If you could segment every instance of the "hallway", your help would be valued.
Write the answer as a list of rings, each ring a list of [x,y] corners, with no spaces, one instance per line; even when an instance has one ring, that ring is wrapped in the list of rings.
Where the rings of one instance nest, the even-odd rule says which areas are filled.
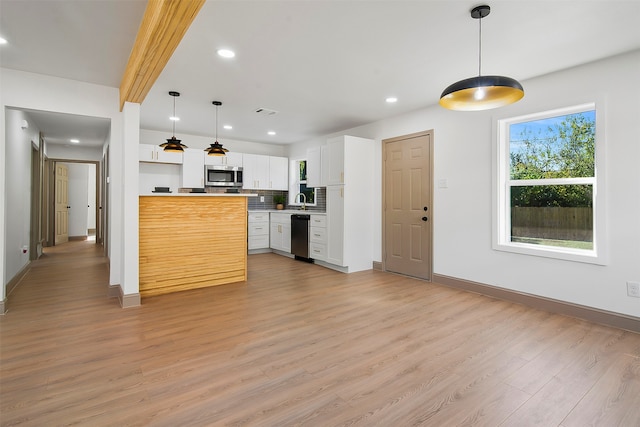
[[[91,240],[84,241],[73,241],[55,246],[44,248],[44,253],[40,258],[32,263],[29,271],[9,297],[9,312],[13,316],[26,315],[36,305],[39,313],[56,316],[56,312],[65,312],[57,314],[68,316],[70,310],[82,310],[89,309],[94,310],[103,306],[118,307],[117,299],[110,302],[105,299],[108,289],[108,269],[107,258],[102,255],[103,247]]]

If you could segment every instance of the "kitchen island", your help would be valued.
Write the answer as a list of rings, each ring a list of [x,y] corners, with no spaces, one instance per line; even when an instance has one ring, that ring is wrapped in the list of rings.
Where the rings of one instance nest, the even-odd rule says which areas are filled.
[[[252,194],[205,194],[179,193],[177,194],[160,194],[139,197],[139,289],[142,297],[160,295],[185,290],[241,282],[247,280],[247,197],[256,196]]]

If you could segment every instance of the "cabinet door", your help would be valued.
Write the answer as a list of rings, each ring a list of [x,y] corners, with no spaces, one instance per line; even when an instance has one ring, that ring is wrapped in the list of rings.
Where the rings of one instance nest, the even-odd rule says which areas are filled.
[[[269,156],[249,154],[243,154],[243,189],[269,189]]]
[[[227,152],[225,156],[223,157],[225,160],[225,164],[229,166],[232,166],[243,167],[243,154],[238,152]]]
[[[183,153],[171,152],[166,152],[160,147],[156,147],[156,162],[160,163],[183,164]]]
[[[291,226],[290,222],[286,224],[281,224],[282,226],[282,230],[281,243],[282,249],[284,252],[291,253]]]
[[[273,157],[269,157],[269,189],[278,190],[288,190],[288,158],[279,157],[275,157],[271,156]]]
[[[345,184],[344,179],[344,137],[337,138],[329,139],[327,146],[328,162],[328,170],[327,185],[340,185]]]
[[[219,165],[230,166],[243,167],[243,154],[235,152],[227,152],[225,156],[210,156],[205,153],[205,165]]]
[[[153,145],[147,144],[140,144],[139,147],[139,162],[155,162],[155,148]]]
[[[327,197],[327,262],[341,266],[345,266],[344,257],[344,186],[328,186],[326,191]]]
[[[318,146],[307,149],[307,187],[322,187],[321,174],[322,163],[321,154],[321,148],[322,147]]]
[[[182,188],[204,188],[204,159],[205,155],[204,151],[197,149],[186,149],[183,154],[183,160],[181,177],[182,179]]]
[[[271,223],[270,228],[270,247],[273,249],[282,250],[282,224],[278,223]]]

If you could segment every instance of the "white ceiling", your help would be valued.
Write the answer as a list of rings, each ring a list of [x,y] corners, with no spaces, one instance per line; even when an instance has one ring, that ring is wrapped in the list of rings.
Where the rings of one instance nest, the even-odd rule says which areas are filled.
[[[178,134],[215,135],[215,109],[210,101],[220,100],[218,137],[224,145],[225,139],[286,144],[345,129],[436,104],[443,89],[452,82],[478,74],[478,21],[469,18],[469,10],[479,2],[466,0],[424,1],[327,1],[225,1],[208,0],[141,106],[141,128],[170,132],[173,98],[167,92],[174,90],[182,93],[177,100]],[[556,1],[505,0],[488,2],[493,11],[483,22],[483,74],[503,74],[525,82],[530,78],[640,48],[640,1]],[[144,9],[145,1],[0,0],[0,34],[10,42],[0,48],[2,66],[118,87]],[[224,60],[214,54],[219,47],[229,47],[237,53],[233,60]],[[254,112],[258,107],[279,111],[275,116],[261,116]],[[398,103],[391,105],[383,102],[387,96],[398,96]],[[233,130],[223,130],[222,124],[233,124]],[[268,137],[268,129],[278,133]]]

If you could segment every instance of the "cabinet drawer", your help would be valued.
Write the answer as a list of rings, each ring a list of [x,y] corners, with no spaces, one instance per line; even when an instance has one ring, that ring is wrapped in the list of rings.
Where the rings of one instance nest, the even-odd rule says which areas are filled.
[[[327,241],[326,228],[314,227],[313,225],[310,229],[310,233],[309,238],[310,242],[314,242],[319,243],[326,244]]]
[[[291,214],[285,213],[271,213],[270,219],[271,223],[287,224],[291,224]]]
[[[253,213],[249,212],[248,219],[249,223],[254,222],[268,222],[269,220],[269,213],[267,212]]]
[[[269,248],[269,237],[268,232],[266,235],[250,236],[248,238],[248,250],[257,249]]]
[[[310,258],[318,260],[325,261],[326,260],[327,252],[327,248],[325,244],[322,244],[314,242],[310,242],[309,249],[309,254]]]
[[[319,227],[326,228],[326,215],[311,215],[310,222],[310,226],[313,227]]]
[[[266,235],[268,238],[269,232],[269,223],[267,222],[262,223],[249,224],[248,227],[248,234],[249,236],[253,236]]]

